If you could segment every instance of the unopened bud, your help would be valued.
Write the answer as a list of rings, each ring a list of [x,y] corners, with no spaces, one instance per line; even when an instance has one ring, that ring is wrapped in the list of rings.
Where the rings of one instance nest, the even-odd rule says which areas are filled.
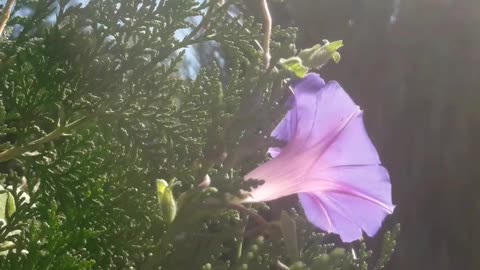
[[[280,59],[279,62],[285,69],[295,74],[298,78],[302,78],[305,77],[306,73],[308,72],[308,68],[303,65],[302,60],[301,58],[297,57],[290,57],[292,58],[284,59]]]
[[[16,210],[16,204],[13,195],[6,189],[0,186],[0,219],[2,219],[8,222],[10,217],[11,217]]]
[[[175,200],[172,193],[171,189],[170,189],[168,184],[165,180],[161,179],[157,179],[156,181],[157,193],[157,197],[160,207],[161,214],[168,223],[171,223],[174,219],[175,218],[177,209]]]
[[[321,67],[327,63],[332,58],[336,64],[340,61],[340,54],[336,51],[344,45],[342,40],[331,42],[324,40],[324,45],[317,44],[311,48],[302,50],[298,56],[302,61],[305,66],[309,68],[317,68]]]

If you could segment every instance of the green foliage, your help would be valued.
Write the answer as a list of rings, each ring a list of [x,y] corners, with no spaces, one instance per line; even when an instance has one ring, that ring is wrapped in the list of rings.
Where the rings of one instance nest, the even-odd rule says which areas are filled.
[[[226,199],[258,185],[258,181],[242,181],[242,175],[262,160],[269,143],[268,134],[282,115],[281,101],[287,72],[263,68],[263,58],[254,42],[261,37],[261,27],[249,18],[226,18],[225,14],[231,3],[219,5],[218,1],[164,0],[158,3],[154,0],[92,0],[84,7],[67,5],[68,1],[20,1],[16,8],[27,6],[33,10],[32,16],[16,18],[9,23],[23,26],[15,38],[0,40],[0,163],[2,193],[0,199],[2,214],[6,224],[0,227],[0,269],[232,269],[270,269],[282,261],[315,265],[317,256],[332,256],[331,245],[320,245],[311,236],[295,245],[298,252],[288,243],[297,239],[296,232],[314,229],[298,216],[292,219],[286,215],[283,224],[290,224],[288,232],[258,218],[257,210],[229,204]],[[214,41],[228,57],[229,64],[225,79],[215,65],[204,67],[194,80],[180,79],[179,70],[187,46]],[[272,62],[293,55],[294,29],[274,29],[272,39]],[[393,247],[389,239],[381,259],[386,263]],[[159,189],[157,179],[177,179],[174,183]],[[187,36],[177,39],[176,31],[187,28],[193,29]],[[56,14],[54,24],[49,26],[44,21],[54,10]],[[191,23],[191,18],[197,16],[203,18],[198,25]],[[349,263],[358,262],[345,252],[344,256]],[[199,185],[207,176],[212,183]]]
[[[280,230],[284,235],[283,239],[285,248],[288,250],[292,244],[287,242],[291,238],[297,239],[295,245],[299,247],[296,257],[290,255],[282,258],[284,262],[291,262],[290,269],[307,270],[356,270],[379,269],[383,268],[390,259],[395,247],[395,240],[398,235],[401,227],[397,224],[392,231],[387,231],[384,237],[382,251],[379,257],[375,259],[372,258],[372,251],[368,250],[364,242],[360,242],[340,248],[328,242],[326,234],[317,232],[309,225],[306,219],[292,210],[289,216],[286,212],[282,212],[282,217],[279,223]],[[290,230],[289,235],[295,234],[295,236],[286,236],[284,226],[287,215],[290,224],[295,222],[294,231]],[[292,224],[287,226],[292,228]]]

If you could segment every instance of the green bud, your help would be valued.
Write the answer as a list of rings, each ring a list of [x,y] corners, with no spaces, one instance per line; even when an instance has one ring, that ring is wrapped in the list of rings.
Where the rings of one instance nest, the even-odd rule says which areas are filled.
[[[161,179],[157,179],[156,181],[157,193],[157,197],[160,207],[161,214],[168,223],[174,222],[173,221],[176,215],[177,208],[176,203],[171,190],[168,184],[165,180]]]
[[[6,189],[0,186],[0,219],[2,219],[8,222],[8,220],[13,214],[16,210],[16,206],[14,198],[12,194]]]
[[[9,192],[7,191],[8,196],[7,199],[6,210],[6,214],[7,218],[10,218],[16,210],[15,200],[14,199],[13,195]]]
[[[336,51],[343,46],[343,41],[341,40],[336,41],[332,42],[328,42],[328,40],[324,40],[324,45],[317,44],[311,48],[302,50],[298,56],[302,61],[303,65],[304,65],[308,68],[319,68],[326,64],[332,58],[336,64],[340,61],[340,54]]]
[[[302,64],[302,60],[298,57],[290,57],[292,58],[284,59],[280,59],[279,62],[282,66],[285,69],[293,73],[299,78],[303,78],[306,74],[308,72],[308,68],[306,67]]]
[[[317,44],[313,46],[313,47],[301,50],[299,54],[297,55],[302,59],[306,59],[310,57],[310,56],[314,54],[319,50],[321,49],[321,45],[319,44]]]

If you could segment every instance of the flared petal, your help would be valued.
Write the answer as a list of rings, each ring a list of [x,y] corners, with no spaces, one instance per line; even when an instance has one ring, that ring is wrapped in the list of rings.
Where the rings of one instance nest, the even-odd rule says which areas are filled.
[[[361,198],[339,193],[328,192],[317,195],[313,193],[304,193],[298,194],[308,220],[313,224],[319,228],[330,233],[334,233],[339,235],[343,242],[351,242],[362,238],[362,230],[366,232],[368,236],[374,236],[381,226],[384,219],[389,213],[378,207],[374,204]]]
[[[317,227],[329,233],[334,233],[339,234],[343,242],[351,242],[361,238],[362,236],[362,230],[347,217],[339,213],[339,210],[335,206],[331,204],[331,200],[323,194],[319,196],[312,193],[302,193],[298,195],[308,220]]]
[[[288,144],[282,148],[270,148],[269,152],[273,159],[263,164],[245,176],[245,179],[260,179],[266,181],[263,185],[252,191],[249,198],[245,202],[267,201],[298,193],[308,219],[319,228],[339,234],[343,241],[349,242],[360,238],[363,230],[369,235],[374,235],[380,227],[385,216],[393,211],[391,199],[391,186],[388,173],[382,166],[376,150],[369,138],[363,123],[362,112],[337,82],[325,83],[317,74],[309,74],[305,78],[293,84],[294,97],[291,109],[273,131],[271,136]]]
[[[300,201],[304,209],[308,220],[322,230],[339,234],[344,242],[350,242],[359,239],[361,235],[361,230],[365,231],[367,235],[372,236],[379,230],[385,217],[393,212],[394,208],[391,199],[391,186],[388,173],[384,167],[376,165],[360,165],[358,166],[340,166],[334,167],[324,170],[315,177],[319,177],[306,182],[309,184],[306,190],[311,190],[299,194]]]

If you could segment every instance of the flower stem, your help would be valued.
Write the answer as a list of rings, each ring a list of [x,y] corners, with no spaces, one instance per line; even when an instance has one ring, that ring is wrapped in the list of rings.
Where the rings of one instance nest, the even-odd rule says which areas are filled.
[[[271,16],[268,5],[267,0],[260,0],[260,5],[262,10],[264,23],[264,37],[263,42],[264,60],[265,68],[267,69],[269,68],[271,55],[270,54],[270,42],[272,25],[272,21]]]
[[[2,36],[4,29],[10,17],[12,9],[16,1],[14,0],[7,0],[6,5],[5,5],[2,13],[0,16],[0,37]]]
[[[33,148],[37,147],[42,144],[52,141],[60,137],[79,126],[91,117],[85,116],[71,123],[65,125],[61,124],[54,130],[48,134],[23,146],[15,146],[4,151],[0,152],[0,162],[4,162],[13,159],[18,156]]]

